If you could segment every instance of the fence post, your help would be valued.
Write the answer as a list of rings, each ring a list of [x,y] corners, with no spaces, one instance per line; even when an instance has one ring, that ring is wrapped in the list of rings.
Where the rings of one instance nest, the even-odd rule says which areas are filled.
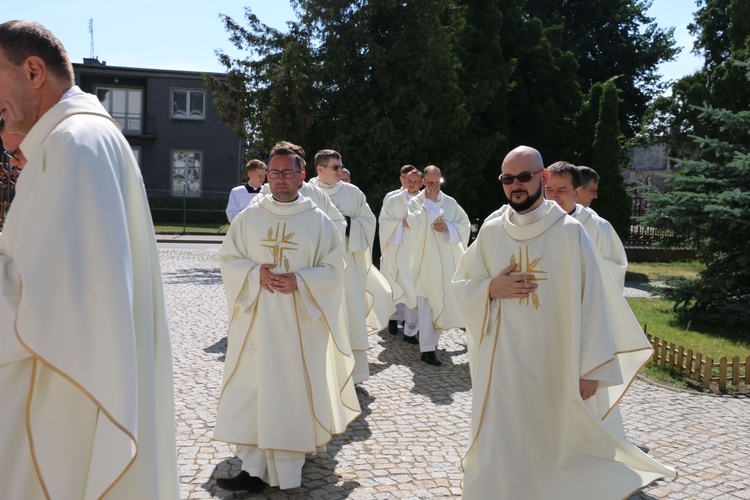
[[[695,374],[694,378],[695,382],[700,382],[700,378],[702,367],[702,354],[697,352],[696,357],[696,365]]]
[[[684,347],[680,345],[678,349],[677,364],[677,372],[681,377],[684,373],[684,369],[683,365],[684,357]]]
[[[750,385],[750,356],[747,356],[746,360],[745,361],[745,383],[746,385]]]
[[[740,377],[740,360],[739,356],[734,356],[732,360],[732,383],[735,387],[739,385]]]
[[[713,364],[713,359],[707,356],[705,362],[703,377],[702,387],[704,390],[709,389],[712,376]]]
[[[693,371],[692,369],[693,365],[693,351],[690,349],[688,349],[687,354],[686,366],[686,370],[685,374],[688,379],[692,379]]]
[[[726,392],[727,384],[727,357],[723,355],[719,362],[719,388],[720,392]]]

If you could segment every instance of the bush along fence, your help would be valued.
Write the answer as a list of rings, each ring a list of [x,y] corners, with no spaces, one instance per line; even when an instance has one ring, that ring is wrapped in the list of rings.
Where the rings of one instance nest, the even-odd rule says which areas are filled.
[[[742,384],[750,387],[750,355],[742,360],[739,355],[732,358],[722,357],[718,362],[709,357],[669,342],[658,337],[652,337],[647,331],[647,325],[644,325],[644,331],[654,350],[650,362],[658,366],[673,370],[680,376],[695,383],[705,390],[717,391],[722,393],[727,392],[728,383],[736,387]]]

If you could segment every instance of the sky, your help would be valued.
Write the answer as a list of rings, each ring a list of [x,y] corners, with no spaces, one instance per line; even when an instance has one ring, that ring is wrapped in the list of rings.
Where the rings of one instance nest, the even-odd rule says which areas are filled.
[[[62,4],[57,0],[23,0],[12,2],[8,0],[0,11],[0,20],[25,19],[36,21],[50,29],[61,41],[68,51],[73,62],[81,62],[92,54],[89,20],[93,19],[93,55],[111,66],[137,67],[208,72],[224,72],[215,54],[218,48],[231,55],[235,54],[218,14],[225,14],[241,24],[244,17],[244,6],[249,6],[262,22],[277,29],[285,30],[287,22],[295,17],[288,0],[214,0],[195,2],[168,0],[132,0],[128,2],[104,2],[100,0],[69,0]],[[687,31],[687,24],[691,22],[696,8],[694,0],[654,0],[647,14],[655,18],[660,27],[675,27],[675,38],[678,45],[683,48],[676,61],[663,64],[659,69],[665,80],[674,80],[693,72],[701,67],[702,60],[691,53],[693,40]]]

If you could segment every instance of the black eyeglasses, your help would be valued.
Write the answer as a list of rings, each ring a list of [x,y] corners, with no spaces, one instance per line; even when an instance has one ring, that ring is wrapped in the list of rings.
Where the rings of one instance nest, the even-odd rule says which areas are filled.
[[[343,168],[345,167],[342,165],[331,165],[333,166],[327,165],[322,165],[326,168],[330,168],[335,171],[337,171]]]
[[[531,172],[527,171],[515,176],[508,174],[502,174],[498,177],[502,184],[509,185],[513,184],[516,179],[521,183],[525,183],[530,181],[533,177],[535,175],[543,171],[543,169],[535,172]]]
[[[266,174],[269,179],[276,179],[282,176],[286,179],[292,179],[296,174],[300,174],[302,170],[294,170],[289,169],[285,170],[268,170]]]

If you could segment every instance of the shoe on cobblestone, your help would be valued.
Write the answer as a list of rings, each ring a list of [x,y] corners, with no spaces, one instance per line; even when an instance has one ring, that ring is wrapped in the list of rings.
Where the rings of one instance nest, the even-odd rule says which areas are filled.
[[[435,366],[441,366],[442,362],[437,358],[435,351],[431,351],[427,352],[423,352],[421,356],[421,360],[426,363]]]
[[[410,336],[408,336],[404,334],[403,336],[403,340],[408,343],[416,345],[419,344],[418,335]]]
[[[398,322],[395,320],[389,320],[388,325],[388,330],[390,334],[396,335],[398,332]]]
[[[251,476],[245,471],[241,471],[238,475],[232,478],[217,478],[217,485],[224,490],[233,491],[246,490],[252,493],[262,492],[267,484],[260,478]]]

